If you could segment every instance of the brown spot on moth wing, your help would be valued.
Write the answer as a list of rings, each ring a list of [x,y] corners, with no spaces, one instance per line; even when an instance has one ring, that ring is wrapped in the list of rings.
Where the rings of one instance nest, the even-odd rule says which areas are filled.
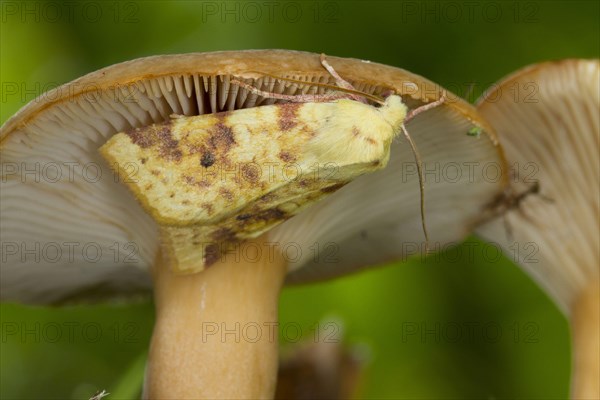
[[[288,151],[281,151],[279,154],[279,158],[285,163],[292,163],[296,161],[296,159],[297,159],[295,155]]]
[[[178,141],[173,138],[171,130],[171,122],[163,122],[165,123],[154,124],[148,127],[140,128],[135,128],[125,132],[126,135],[130,137],[131,141],[140,147],[146,149],[154,147],[160,156],[167,159],[176,161],[179,160],[182,154],[180,149],[178,147]],[[144,160],[140,160],[143,164]]]
[[[284,103],[280,104],[277,104],[279,117],[278,121],[279,125],[279,129],[282,131],[287,131],[294,127],[299,123],[298,112],[299,108],[303,105],[300,103]]]

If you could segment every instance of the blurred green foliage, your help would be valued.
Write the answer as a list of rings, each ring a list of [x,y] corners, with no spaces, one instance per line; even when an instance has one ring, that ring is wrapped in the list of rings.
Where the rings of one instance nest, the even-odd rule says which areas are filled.
[[[2,122],[41,92],[107,65],[148,55],[250,48],[285,48],[367,59],[408,69],[440,84],[471,101],[501,77],[525,65],[548,59],[599,57],[599,3],[595,1],[500,1],[482,2],[452,1],[236,2],[232,1],[62,2],[2,1],[0,52],[2,91],[0,117]],[[305,338],[310,340],[322,318],[336,317],[343,321],[347,342],[363,345],[370,357],[361,398],[501,398],[556,399],[568,397],[570,355],[568,326],[565,318],[528,277],[507,259],[493,260],[476,250],[474,257],[465,257],[469,244],[481,249],[486,245],[473,239],[442,256],[408,262],[310,286],[289,288],[283,292],[280,310],[281,326],[299,326]],[[99,388],[114,392],[110,399],[137,397],[141,382],[145,355],[153,322],[153,309],[150,302],[48,308],[1,304],[0,398],[7,399],[86,399]],[[283,346],[296,340],[296,334],[282,333]]]

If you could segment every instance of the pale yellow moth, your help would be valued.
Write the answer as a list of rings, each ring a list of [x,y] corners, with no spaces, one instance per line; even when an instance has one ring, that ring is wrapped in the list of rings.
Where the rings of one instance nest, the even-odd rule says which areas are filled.
[[[310,96],[290,96],[263,92],[238,80],[231,81],[258,95],[285,100],[289,102],[200,116],[179,116],[168,121],[116,134],[100,148],[100,152],[133,192],[144,208],[158,222],[175,270],[182,272],[196,272],[214,263],[222,254],[244,240],[257,237],[325,196],[332,193],[359,176],[385,167],[389,159],[391,141],[402,131],[412,146],[417,161],[422,195],[421,208],[426,240],[421,163],[413,142],[403,126],[407,119],[442,102],[443,98],[409,112],[399,95],[390,95],[375,108],[364,99],[373,97],[356,91],[322,58],[322,64],[337,81],[336,92]]]

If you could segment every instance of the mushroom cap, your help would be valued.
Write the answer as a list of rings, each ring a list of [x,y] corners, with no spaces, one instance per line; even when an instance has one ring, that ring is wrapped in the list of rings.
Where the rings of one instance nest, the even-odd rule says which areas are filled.
[[[478,109],[497,131],[513,170],[513,183],[515,193],[524,193],[535,181],[539,182],[540,195],[532,194],[523,198],[519,206],[509,210],[504,218],[497,218],[481,226],[477,231],[482,236],[497,243],[545,289],[565,313],[569,314],[572,304],[580,290],[600,275],[599,209],[600,205],[600,162],[599,147],[600,125],[600,62],[596,60],[580,60],[572,59],[533,65],[520,70],[502,80],[478,101]],[[508,237],[505,228],[506,222],[511,229],[513,238]]]
[[[230,82],[232,76],[249,80],[259,89],[288,94],[326,92],[322,87],[298,85],[272,78],[277,77],[332,84],[331,76],[323,69],[316,54],[283,50],[252,50],[148,57],[106,67],[46,93],[29,103],[3,125],[0,132],[2,178],[0,191],[2,224],[0,232],[3,249],[0,290],[2,300],[32,303],[54,303],[77,298],[90,298],[148,292],[152,284],[148,271],[161,244],[157,226],[99,154],[98,149],[116,133],[168,120],[172,113],[189,116],[271,104],[278,101],[250,94]],[[405,139],[395,139],[388,166],[384,170],[361,177],[269,232],[270,240],[288,248],[289,282],[302,282],[335,276],[360,268],[380,265],[417,252],[423,241],[419,209],[420,193],[413,155]],[[505,161],[492,130],[471,105],[451,95],[445,103],[416,117],[406,125],[421,154],[425,168],[426,219],[434,248],[462,240],[472,230],[480,211],[505,188]],[[440,98],[443,89],[424,78],[401,69],[361,60],[327,57],[338,73],[358,90],[375,95],[393,91],[401,95],[409,110]],[[482,129],[481,138],[466,135],[472,128]]]

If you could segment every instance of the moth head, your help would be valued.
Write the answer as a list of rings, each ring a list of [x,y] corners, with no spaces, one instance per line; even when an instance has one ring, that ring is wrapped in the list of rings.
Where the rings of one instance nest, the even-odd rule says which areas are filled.
[[[379,108],[380,114],[381,112],[383,118],[394,128],[394,132],[399,133],[400,131],[400,127],[403,123],[406,117],[408,110],[406,106],[403,102],[401,97],[397,95],[391,95],[386,98],[384,104]]]

